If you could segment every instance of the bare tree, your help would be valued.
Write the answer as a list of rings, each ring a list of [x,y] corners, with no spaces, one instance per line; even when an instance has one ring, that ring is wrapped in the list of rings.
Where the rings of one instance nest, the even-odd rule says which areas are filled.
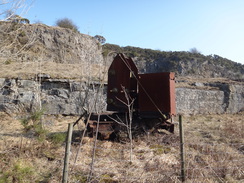
[[[29,10],[33,2],[33,0],[0,0],[0,21],[4,21],[10,19],[17,14],[21,15],[26,14]]]
[[[135,99],[130,96],[127,92],[126,88],[123,86],[121,86],[123,91],[125,94],[126,101],[124,101],[117,99],[121,102],[125,105],[126,105],[128,110],[125,117],[125,122],[127,130],[128,135],[130,140],[130,162],[132,162],[132,152],[133,146],[132,129],[133,113],[134,107],[133,109]]]
[[[1,33],[0,38],[1,41],[0,56],[3,56],[2,59],[4,58],[3,53],[4,53],[17,42],[18,38],[19,38],[18,35],[22,35],[21,42],[21,47],[17,52],[12,54],[10,60],[16,60],[14,59],[19,57],[18,56],[19,52],[25,48],[31,43],[33,43],[34,40],[32,35],[24,35],[24,31],[22,30],[21,29],[21,24],[24,23],[29,23],[29,20],[25,18],[20,17],[24,15],[25,15],[31,7],[33,3],[34,0],[0,0],[0,22],[9,21],[9,22],[13,22],[16,24],[3,24],[3,28],[2,26],[0,32]]]
[[[128,93],[128,92],[124,86],[121,86],[121,88],[123,92],[125,95],[125,101],[121,100],[122,99],[117,98],[117,100],[124,104],[127,108],[127,112],[125,114],[125,119],[121,119],[118,115],[117,118],[117,119],[110,117],[111,119],[123,127],[125,127],[130,141],[130,162],[132,162],[133,144],[132,128],[133,116],[134,105],[135,99],[131,97]]]

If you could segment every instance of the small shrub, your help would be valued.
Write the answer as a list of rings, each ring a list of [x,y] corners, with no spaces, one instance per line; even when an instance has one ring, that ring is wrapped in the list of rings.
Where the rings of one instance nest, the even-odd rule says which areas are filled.
[[[6,183],[17,182],[22,183],[26,182],[31,181],[30,179],[32,178],[35,173],[34,168],[26,164],[22,161],[18,160],[12,167],[10,167],[8,171],[4,172],[2,177],[0,177],[0,183]]]
[[[39,124],[34,125],[33,131],[34,129],[35,136],[37,136],[39,141],[42,141],[46,139],[48,132],[48,130],[46,130],[42,127],[41,123],[37,123]]]
[[[25,37],[18,37],[19,42],[23,45],[27,44],[29,40],[27,36],[23,36]]]
[[[30,23],[29,19],[25,18],[22,17],[16,14],[13,13],[15,12],[9,11],[8,11],[6,15],[7,19],[7,21],[9,21],[13,23],[19,24],[23,23],[24,24],[29,24]]]
[[[21,31],[19,34],[19,36],[23,37],[27,35],[26,34],[24,31]]]
[[[109,183],[114,183],[118,182],[114,180],[110,175],[106,174],[105,174],[101,176],[101,178],[100,182]]]
[[[41,118],[44,113],[44,110],[38,110],[34,112],[29,116],[27,116],[21,119],[20,120],[20,121],[24,128],[24,131],[27,132],[32,131],[33,135],[38,137],[38,140],[42,141],[45,140],[47,135],[48,131],[44,129],[42,125]]]
[[[151,144],[150,149],[152,149],[155,155],[157,155],[166,154],[170,152],[170,148],[169,147],[165,147],[161,145],[152,145]]]
[[[31,114],[30,119],[34,121],[40,121],[43,114],[44,114],[44,110],[42,109],[43,110],[38,110],[32,113]]]
[[[4,63],[7,65],[11,64],[12,62],[12,60],[11,59],[7,59]]]
[[[88,181],[87,180],[87,176],[85,175],[79,174],[75,174],[74,177],[77,181],[78,182],[83,183],[87,183]]]
[[[66,133],[60,133],[62,132],[58,133],[54,133],[49,135],[48,139],[55,144],[61,144],[65,142],[66,138]]]
[[[56,25],[60,27],[70,29],[76,32],[78,32],[78,26],[74,24],[72,20],[67,18],[61,18],[63,19],[59,19],[56,21]]]
[[[103,36],[99,35],[97,35],[93,37],[97,40],[102,44],[103,44],[107,41],[106,40]]]
[[[191,53],[196,54],[200,54],[201,53],[198,49],[194,47],[195,48],[192,48],[188,51]]]
[[[21,124],[23,125],[24,129],[25,132],[29,131],[32,127],[33,126],[29,125],[30,121],[28,117],[27,117],[20,119]]]
[[[104,56],[102,57],[107,57],[107,56],[109,52],[109,50],[107,49],[103,49],[102,55]]]

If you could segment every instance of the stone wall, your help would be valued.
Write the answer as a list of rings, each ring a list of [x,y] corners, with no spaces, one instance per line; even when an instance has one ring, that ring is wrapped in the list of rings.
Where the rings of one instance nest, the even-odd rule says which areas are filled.
[[[244,110],[244,84],[237,84],[217,83],[208,83],[207,85],[217,88],[215,90],[211,89],[211,90],[202,89],[176,88],[176,94],[177,112],[184,114],[212,114],[233,113],[237,113]]]
[[[70,80],[58,79],[44,79],[41,81],[13,79],[0,79],[0,111],[4,111],[8,113],[18,113],[24,111],[32,111],[39,108],[41,106],[45,109],[45,113],[50,114],[77,115],[83,113],[83,106],[90,111],[97,111],[106,110],[106,91],[103,89],[99,90],[99,83],[94,83],[88,84],[82,81],[82,83]],[[234,113],[241,112],[244,108],[244,89],[243,85],[219,83],[209,83],[208,85],[217,88],[213,90],[200,89],[180,88],[176,88],[176,94],[177,112],[184,114],[211,114]],[[97,104],[93,107],[94,102]]]
[[[41,105],[46,114],[55,114],[72,115],[76,115],[80,114],[84,111],[83,108],[84,107],[90,111],[98,111],[105,110],[106,102],[104,90],[99,90],[98,84],[96,83],[87,84],[83,82],[81,83],[73,81],[58,79],[48,79],[41,82],[37,81],[28,80],[8,79],[0,79],[0,111],[4,111],[8,113],[17,113],[25,111],[30,112],[39,109]],[[96,105],[92,104],[96,103]]]
[[[195,89],[181,88],[177,88],[176,91],[176,97],[177,113],[186,114],[205,114],[212,113],[214,114],[219,113],[223,113],[225,112],[224,101],[224,92],[222,91],[216,91]]]

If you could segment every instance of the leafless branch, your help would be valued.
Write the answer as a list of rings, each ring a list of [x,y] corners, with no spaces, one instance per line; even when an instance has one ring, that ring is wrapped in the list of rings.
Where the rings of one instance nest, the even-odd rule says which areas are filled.
[[[34,1],[35,0],[0,0],[0,4],[1,8],[0,12],[0,16],[3,16],[0,21],[5,21],[10,19],[15,15],[17,11],[19,12],[18,14],[22,15],[27,13],[31,7]]]

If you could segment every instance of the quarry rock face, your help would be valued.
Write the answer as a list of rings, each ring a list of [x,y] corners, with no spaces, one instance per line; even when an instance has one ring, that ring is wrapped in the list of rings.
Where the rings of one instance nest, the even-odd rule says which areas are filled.
[[[223,91],[217,91],[193,89],[183,88],[180,88],[176,89],[176,97],[177,113],[186,114],[220,114],[225,112],[224,93]]]
[[[219,90],[204,90],[184,88],[177,88],[176,91],[176,95],[177,111],[178,113],[187,114],[210,114],[237,113],[244,110],[244,89],[243,85],[223,84],[218,84]]]
[[[40,109],[40,105],[43,108],[46,114],[78,115],[84,112],[84,108],[96,112],[101,110],[105,110],[105,97],[104,93],[97,92],[98,86],[94,83],[87,86],[85,83],[73,82],[74,81],[56,79],[58,80],[47,80],[42,82],[36,81],[27,80],[5,79],[0,79],[1,90],[0,95],[0,110],[8,113],[31,112]]]
[[[79,33],[72,30],[58,27],[52,27],[41,24],[13,24],[9,22],[0,22],[0,43],[1,47],[0,52],[0,60],[8,60],[12,62],[46,62],[66,63],[71,64],[88,62],[92,64],[101,63],[103,59],[102,54],[102,46],[96,39],[91,36]]]
[[[67,78],[82,78],[66,76],[74,71],[79,63],[80,70],[75,72],[75,76],[84,71],[84,76],[91,75],[94,81],[102,81],[101,79],[90,74],[96,73],[94,68],[86,69],[92,65],[103,65],[105,69],[103,73],[102,67],[97,68],[99,74],[104,74],[107,70],[103,61],[112,62],[113,56],[109,56],[105,59],[103,57],[101,44],[94,37],[58,27],[51,27],[41,24],[13,24],[9,22],[0,22],[0,60],[2,73],[12,72],[12,74],[0,76],[0,111],[4,111],[10,114],[12,113],[31,112],[43,108],[46,114],[78,115],[82,113],[85,109],[91,112],[106,111],[106,89],[99,89],[101,84],[84,80],[78,82]],[[182,87],[176,88],[176,96],[177,112],[183,114],[211,114],[236,113],[244,110],[244,90],[243,83],[237,84],[215,82],[213,83],[205,83],[195,82],[193,88]],[[165,58],[159,58],[153,61],[136,57],[133,59],[141,73],[161,72],[167,70],[171,66],[177,70],[178,74],[185,76],[189,75],[189,68],[193,69],[195,76],[199,75],[206,77],[228,77],[236,74],[223,67],[215,67],[215,65],[209,65],[207,61],[198,63],[193,60],[187,60],[181,61],[178,65]],[[43,63],[42,68],[39,72],[36,65],[33,68],[33,75],[29,77],[22,77],[26,72],[31,63]],[[60,69],[52,76],[47,72],[55,71],[55,66],[49,66],[50,63],[57,63],[61,65],[65,65],[64,70]],[[21,72],[13,76],[13,71],[19,70],[24,63],[29,63]],[[215,89],[203,89],[207,86],[211,87]],[[45,67],[50,67],[49,71],[45,71]],[[16,63],[20,65],[12,68]],[[67,79],[51,79],[53,78],[65,78]],[[174,59],[173,52],[170,58]],[[61,75],[66,71],[65,76]],[[222,70],[224,72],[218,73]]]
[[[4,111],[8,113],[19,113],[25,111],[29,112],[37,110],[41,105],[46,114],[78,115],[84,112],[84,108],[92,112],[105,111],[106,109],[106,87],[101,90],[98,83],[94,83],[88,84],[84,82],[78,82],[70,80],[60,79],[46,79],[42,81],[13,79],[8,79],[0,78],[0,111]],[[208,85],[213,85],[218,89],[214,90],[184,88],[176,88],[176,95],[177,113],[184,114],[213,114],[234,113],[238,113],[244,109],[244,89],[243,85],[237,85],[222,83],[211,83]]]

